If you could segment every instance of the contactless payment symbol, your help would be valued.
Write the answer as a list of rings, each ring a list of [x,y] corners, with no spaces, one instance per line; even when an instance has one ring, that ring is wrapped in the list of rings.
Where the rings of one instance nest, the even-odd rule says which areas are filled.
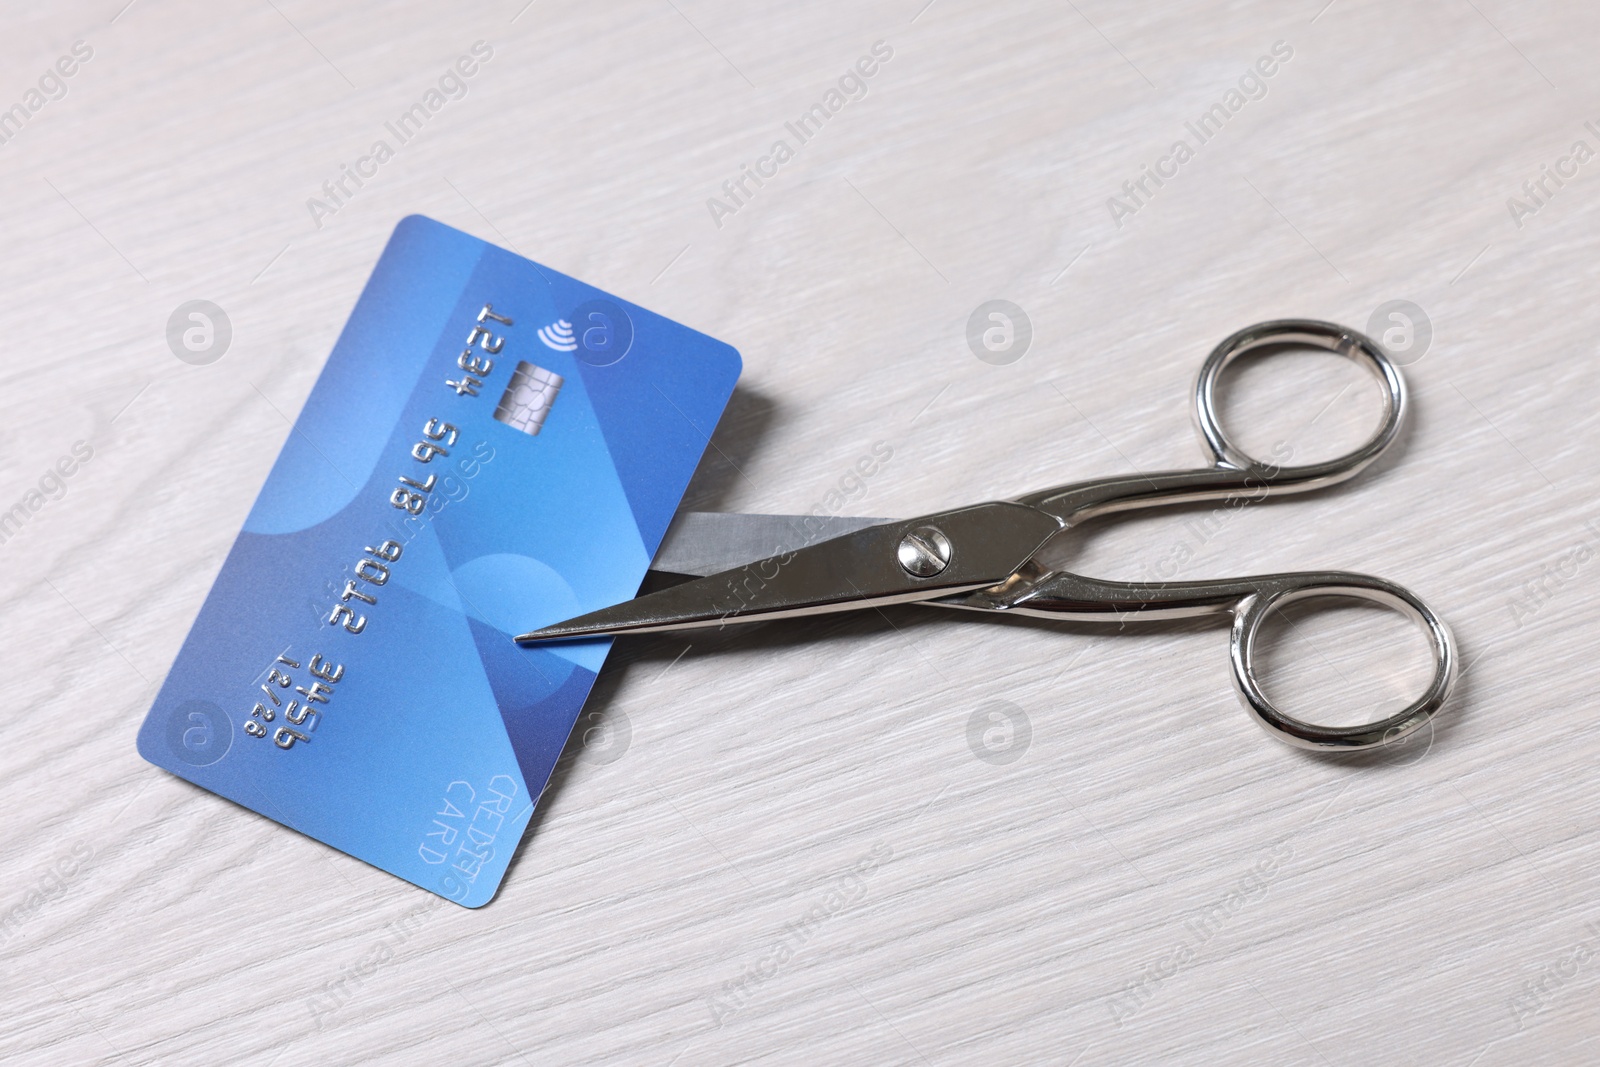
[[[623,308],[610,300],[593,299],[579,305],[572,315],[577,355],[579,359],[590,366],[603,367],[617,363],[628,353],[635,335],[631,319]]]
[[[177,706],[169,717],[165,733],[170,750],[181,761],[195,767],[207,766],[220,760],[229,750],[233,736],[233,726],[218,704],[202,700],[188,700]]]
[[[564,382],[562,377],[546,369],[525,361],[519,361],[494,413],[496,420],[530,435],[539,433]]]
[[[540,341],[552,350],[570,353],[578,348],[571,323],[564,319],[559,319],[555,322],[537,329],[537,335]]]

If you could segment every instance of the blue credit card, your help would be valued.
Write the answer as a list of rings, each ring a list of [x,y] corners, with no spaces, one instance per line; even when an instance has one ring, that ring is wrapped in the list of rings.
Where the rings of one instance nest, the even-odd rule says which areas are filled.
[[[432,220],[413,215],[399,223],[236,540],[137,737],[145,760],[457,903],[476,908],[492,898],[610,647],[607,639],[521,649],[513,635],[634,596],[739,376],[739,354],[721,342]]]

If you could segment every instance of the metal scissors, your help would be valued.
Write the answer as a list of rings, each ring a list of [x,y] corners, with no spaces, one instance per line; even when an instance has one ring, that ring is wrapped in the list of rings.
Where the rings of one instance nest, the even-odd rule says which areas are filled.
[[[1400,373],[1381,348],[1359,332],[1318,320],[1276,320],[1253,325],[1228,337],[1204,361],[1195,384],[1193,413],[1212,464],[1196,469],[1102,478],[898,521],[869,519],[833,520],[823,541],[812,516],[678,515],[652,570],[703,576],[521,635],[518,643],[706,627],[907,603],[1064,620],[1112,622],[1231,614],[1230,655],[1235,686],[1245,708],[1276,738],[1301,748],[1350,751],[1383,747],[1419,729],[1445,704],[1456,677],[1458,656],[1450,629],[1423,601],[1405,588],[1381,578],[1343,571],[1294,572],[1221,580],[1136,583],[1104,581],[1049,567],[1036,559],[1048,541],[1091,518],[1139,508],[1306,491],[1339,483],[1363,471],[1395,442],[1407,412],[1407,393]],[[1274,609],[1303,598],[1330,596],[1373,601],[1397,610],[1422,627],[1431,645],[1434,675],[1424,694],[1396,715],[1358,726],[1327,727],[1289,716],[1269,702],[1255,676],[1254,653],[1261,626]],[[1352,359],[1375,375],[1383,391],[1384,415],[1373,438],[1342,457],[1319,463],[1284,467],[1255,460],[1231,443],[1218,418],[1215,395],[1221,372],[1241,356],[1286,346],[1318,347]]]

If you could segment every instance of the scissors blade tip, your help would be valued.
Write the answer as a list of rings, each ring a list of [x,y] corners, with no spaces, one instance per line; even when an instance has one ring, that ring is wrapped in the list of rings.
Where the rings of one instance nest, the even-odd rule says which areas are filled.
[[[552,624],[514,637],[514,641],[519,644],[532,644],[561,639],[572,639],[605,636],[611,636],[615,631],[610,625],[602,623],[586,623],[580,618]]]
[[[678,628],[679,623],[646,610],[642,611],[640,605],[651,603],[651,595],[626,601],[547,625],[517,636],[513,639],[519,644],[534,644],[552,640],[612,637],[628,633],[652,632]]]

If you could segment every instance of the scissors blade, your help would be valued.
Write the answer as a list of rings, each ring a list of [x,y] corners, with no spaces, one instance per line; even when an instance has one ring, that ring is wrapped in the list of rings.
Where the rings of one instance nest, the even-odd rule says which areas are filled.
[[[997,584],[1019,569],[1047,539],[1061,530],[1060,520],[1028,506],[1007,502],[993,502],[871,527],[685,583],[517,636],[519,644],[555,639],[665,631],[848,610],[931,599]],[[948,555],[948,561],[935,573],[919,576],[901,564],[905,553],[914,568],[926,570],[929,555]]]
[[[888,519],[811,515],[779,515],[703,512],[680,512],[671,524],[649,569],[657,574],[705,576],[832,539],[843,534],[892,521]]]

